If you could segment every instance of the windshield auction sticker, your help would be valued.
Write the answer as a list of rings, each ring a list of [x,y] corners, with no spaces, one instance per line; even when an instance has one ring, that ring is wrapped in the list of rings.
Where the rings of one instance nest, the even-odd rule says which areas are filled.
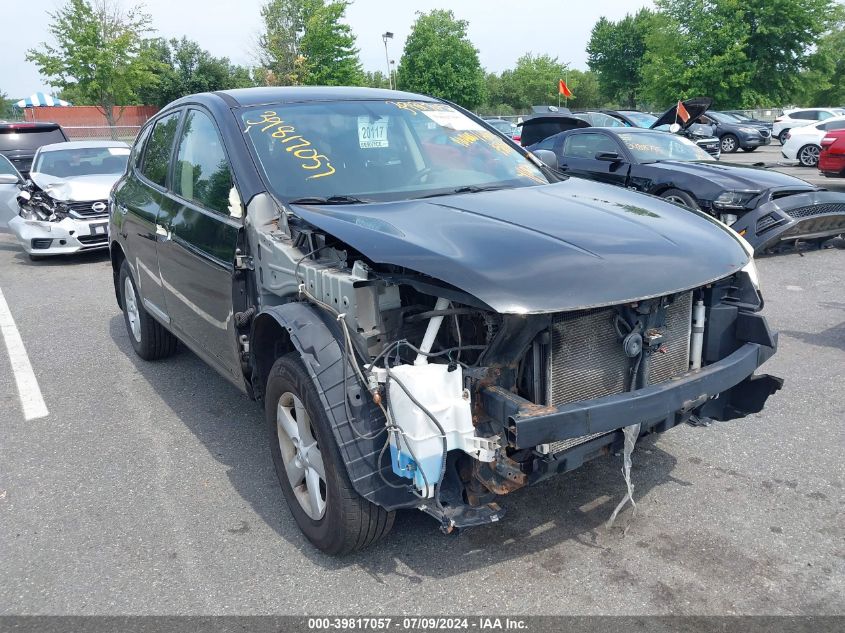
[[[385,148],[389,147],[387,134],[388,128],[388,118],[384,117],[377,119],[364,115],[366,116],[358,116],[358,133],[359,145],[360,149]]]
[[[421,101],[406,101],[404,102],[388,102],[403,110],[410,112],[415,115],[419,113],[427,117],[441,127],[458,131],[468,131],[483,130],[483,127],[477,123],[448,105],[439,103],[433,103]]]

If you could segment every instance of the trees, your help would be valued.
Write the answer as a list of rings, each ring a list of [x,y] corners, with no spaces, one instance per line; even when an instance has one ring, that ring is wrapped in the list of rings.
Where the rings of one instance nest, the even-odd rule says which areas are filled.
[[[27,52],[27,60],[34,62],[43,76],[54,86],[71,95],[79,102],[95,104],[102,111],[110,126],[114,126],[119,118],[114,115],[114,107],[134,103],[139,87],[156,83],[156,63],[142,44],[144,36],[150,29],[151,16],[136,8],[124,11],[112,0],[69,0],[64,7],[49,15],[51,20],[48,28],[55,41],[55,45],[42,44],[39,49],[32,49]]]
[[[355,45],[355,37],[350,27],[342,22],[349,3],[345,0],[269,0],[260,10],[265,29],[259,39],[259,60],[265,71],[265,82],[277,85],[345,85],[361,83],[364,79]]]
[[[642,79],[641,68],[646,47],[645,38],[648,33],[653,13],[647,9],[642,9],[633,16],[629,14],[619,22],[612,22],[603,17],[594,25],[587,48],[589,67],[597,76],[602,95],[605,99],[625,105],[630,108],[635,108]]]
[[[467,37],[467,21],[457,20],[451,10],[436,10],[426,13],[419,13],[406,42],[397,73],[397,84],[400,89],[426,94],[450,100],[472,110],[482,103],[485,95],[484,74],[479,62],[478,51]]]
[[[519,110],[527,110],[531,105],[557,104],[559,80],[564,78],[567,67],[556,58],[549,55],[535,55],[527,52],[518,59],[513,70],[504,72],[502,77],[504,102]]]
[[[821,34],[831,29],[841,14],[841,7],[832,0],[656,0],[657,11],[646,35],[646,49],[642,70],[644,94],[656,102],[666,104],[679,98],[704,95],[712,97],[720,108],[760,106],[789,100],[800,85],[800,72],[812,65],[812,49]]]
[[[15,115],[14,108],[14,102],[10,99],[8,97],[6,93],[0,90],[0,119],[11,119]]]
[[[148,40],[145,44],[151,57],[159,63],[158,84],[139,88],[138,95],[141,101],[146,104],[162,106],[184,95],[201,92],[253,86],[254,84],[248,68],[231,64],[228,58],[213,56],[196,42],[184,37],[180,40],[176,39],[166,40],[159,38]]]

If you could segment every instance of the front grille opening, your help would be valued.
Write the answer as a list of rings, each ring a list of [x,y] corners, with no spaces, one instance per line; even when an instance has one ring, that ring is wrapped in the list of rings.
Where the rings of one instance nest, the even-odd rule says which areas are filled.
[[[831,213],[840,213],[845,214],[845,203],[821,203],[823,204],[812,205],[791,209],[784,210],[790,217],[798,219]]]
[[[42,250],[50,248],[53,240],[49,238],[36,238],[31,240],[31,248],[33,249]]]
[[[108,235],[82,235],[77,237],[78,241],[85,245],[106,244],[108,241]]]

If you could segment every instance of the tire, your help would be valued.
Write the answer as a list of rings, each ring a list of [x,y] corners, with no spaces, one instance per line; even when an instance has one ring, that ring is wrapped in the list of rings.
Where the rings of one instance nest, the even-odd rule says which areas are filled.
[[[744,152],[748,152],[748,153],[756,151],[759,148],[755,146],[755,147],[742,148]]]
[[[30,253],[29,252],[28,257],[32,262],[37,262],[42,261],[46,258],[44,256],[32,254]]]
[[[818,165],[820,150],[819,146],[812,144],[807,144],[797,151],[797,157],[801,165],[805,167],[815,167]]]
[[[722,153],[732,153],[736,152],[739,148],[739,140],[735,135],[731,134],[725,134],[720,140],[720,145]]]
[[[667,201],[694,209],[699,209],[700,207],[691,195],[684,191],[676,189],[668,189],[660,194],[660,197],[667,200]]]
[[[265,390],[265,413],[272,457],[278,478],[291,513],[301,531],[315,547],[330,555],[342,555],[366,548],[386,535],[392,527],[395,515],[361,497],[354,489],[348,475],[329,420],[320,400],[318,391],[296,351],[277,359],[270,372]],[[312,482],[320,482],[312,487],[308,484]],[[301,426],[304,413],[305,427]]]
[[[783,129],[778,136],[779,141],[782,146],[786,144],[787,139],[786,137],[790,130],[788,129]]]
[[[121,267],[119,280],[121,293],[121,303],[123,307],[124,321],[129,335],[129,339],[137,355],[148,361],[162,359],[172,355],[177,349],[177,338],[167,330],[147,313],[143,306],[128,264],[125,260]]]

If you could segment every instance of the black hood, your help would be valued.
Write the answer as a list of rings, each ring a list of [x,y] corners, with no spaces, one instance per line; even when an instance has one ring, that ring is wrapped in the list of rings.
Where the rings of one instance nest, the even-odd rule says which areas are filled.
[[[520,142],[522,146],[527,147],[556,134],[565,131],[578,128],[590,127],[589,123],[583,119],[577,117],[557,114],[550,114],[548,115],[536,116],[526,120],[519,124],[522,128],[521,137]]]
[[[649,165],[654,168],[670,170],[688,175],[706,178],[726,190],[749,191],[763,191],[773,188],[787,188],[791,190],[812,191],[818,189],[804,180],[772,170],[752,166],[712,161],[661,161]]]
[[[501,313],[544,313],[618,304],[694,288],[732,274],[744,266],[749,259],[736,233],[707,216],[655,198],[606,185],[573,178],[556,184],[435,198],[345,206],[292,206],[292,210],[305,221],[351,246],[374,262],[404,267],[459,288]]]
[[[712,104],[712,99],[707,97],[699,97],[683,101],[683,104],[690,116],[686,123],[677,117],[677,104],[662,114],[651,126],[652,129],[662,125],[670,125],[677,122],[682,129],[686,129],[695,123],[697,119],[707,111]]]

